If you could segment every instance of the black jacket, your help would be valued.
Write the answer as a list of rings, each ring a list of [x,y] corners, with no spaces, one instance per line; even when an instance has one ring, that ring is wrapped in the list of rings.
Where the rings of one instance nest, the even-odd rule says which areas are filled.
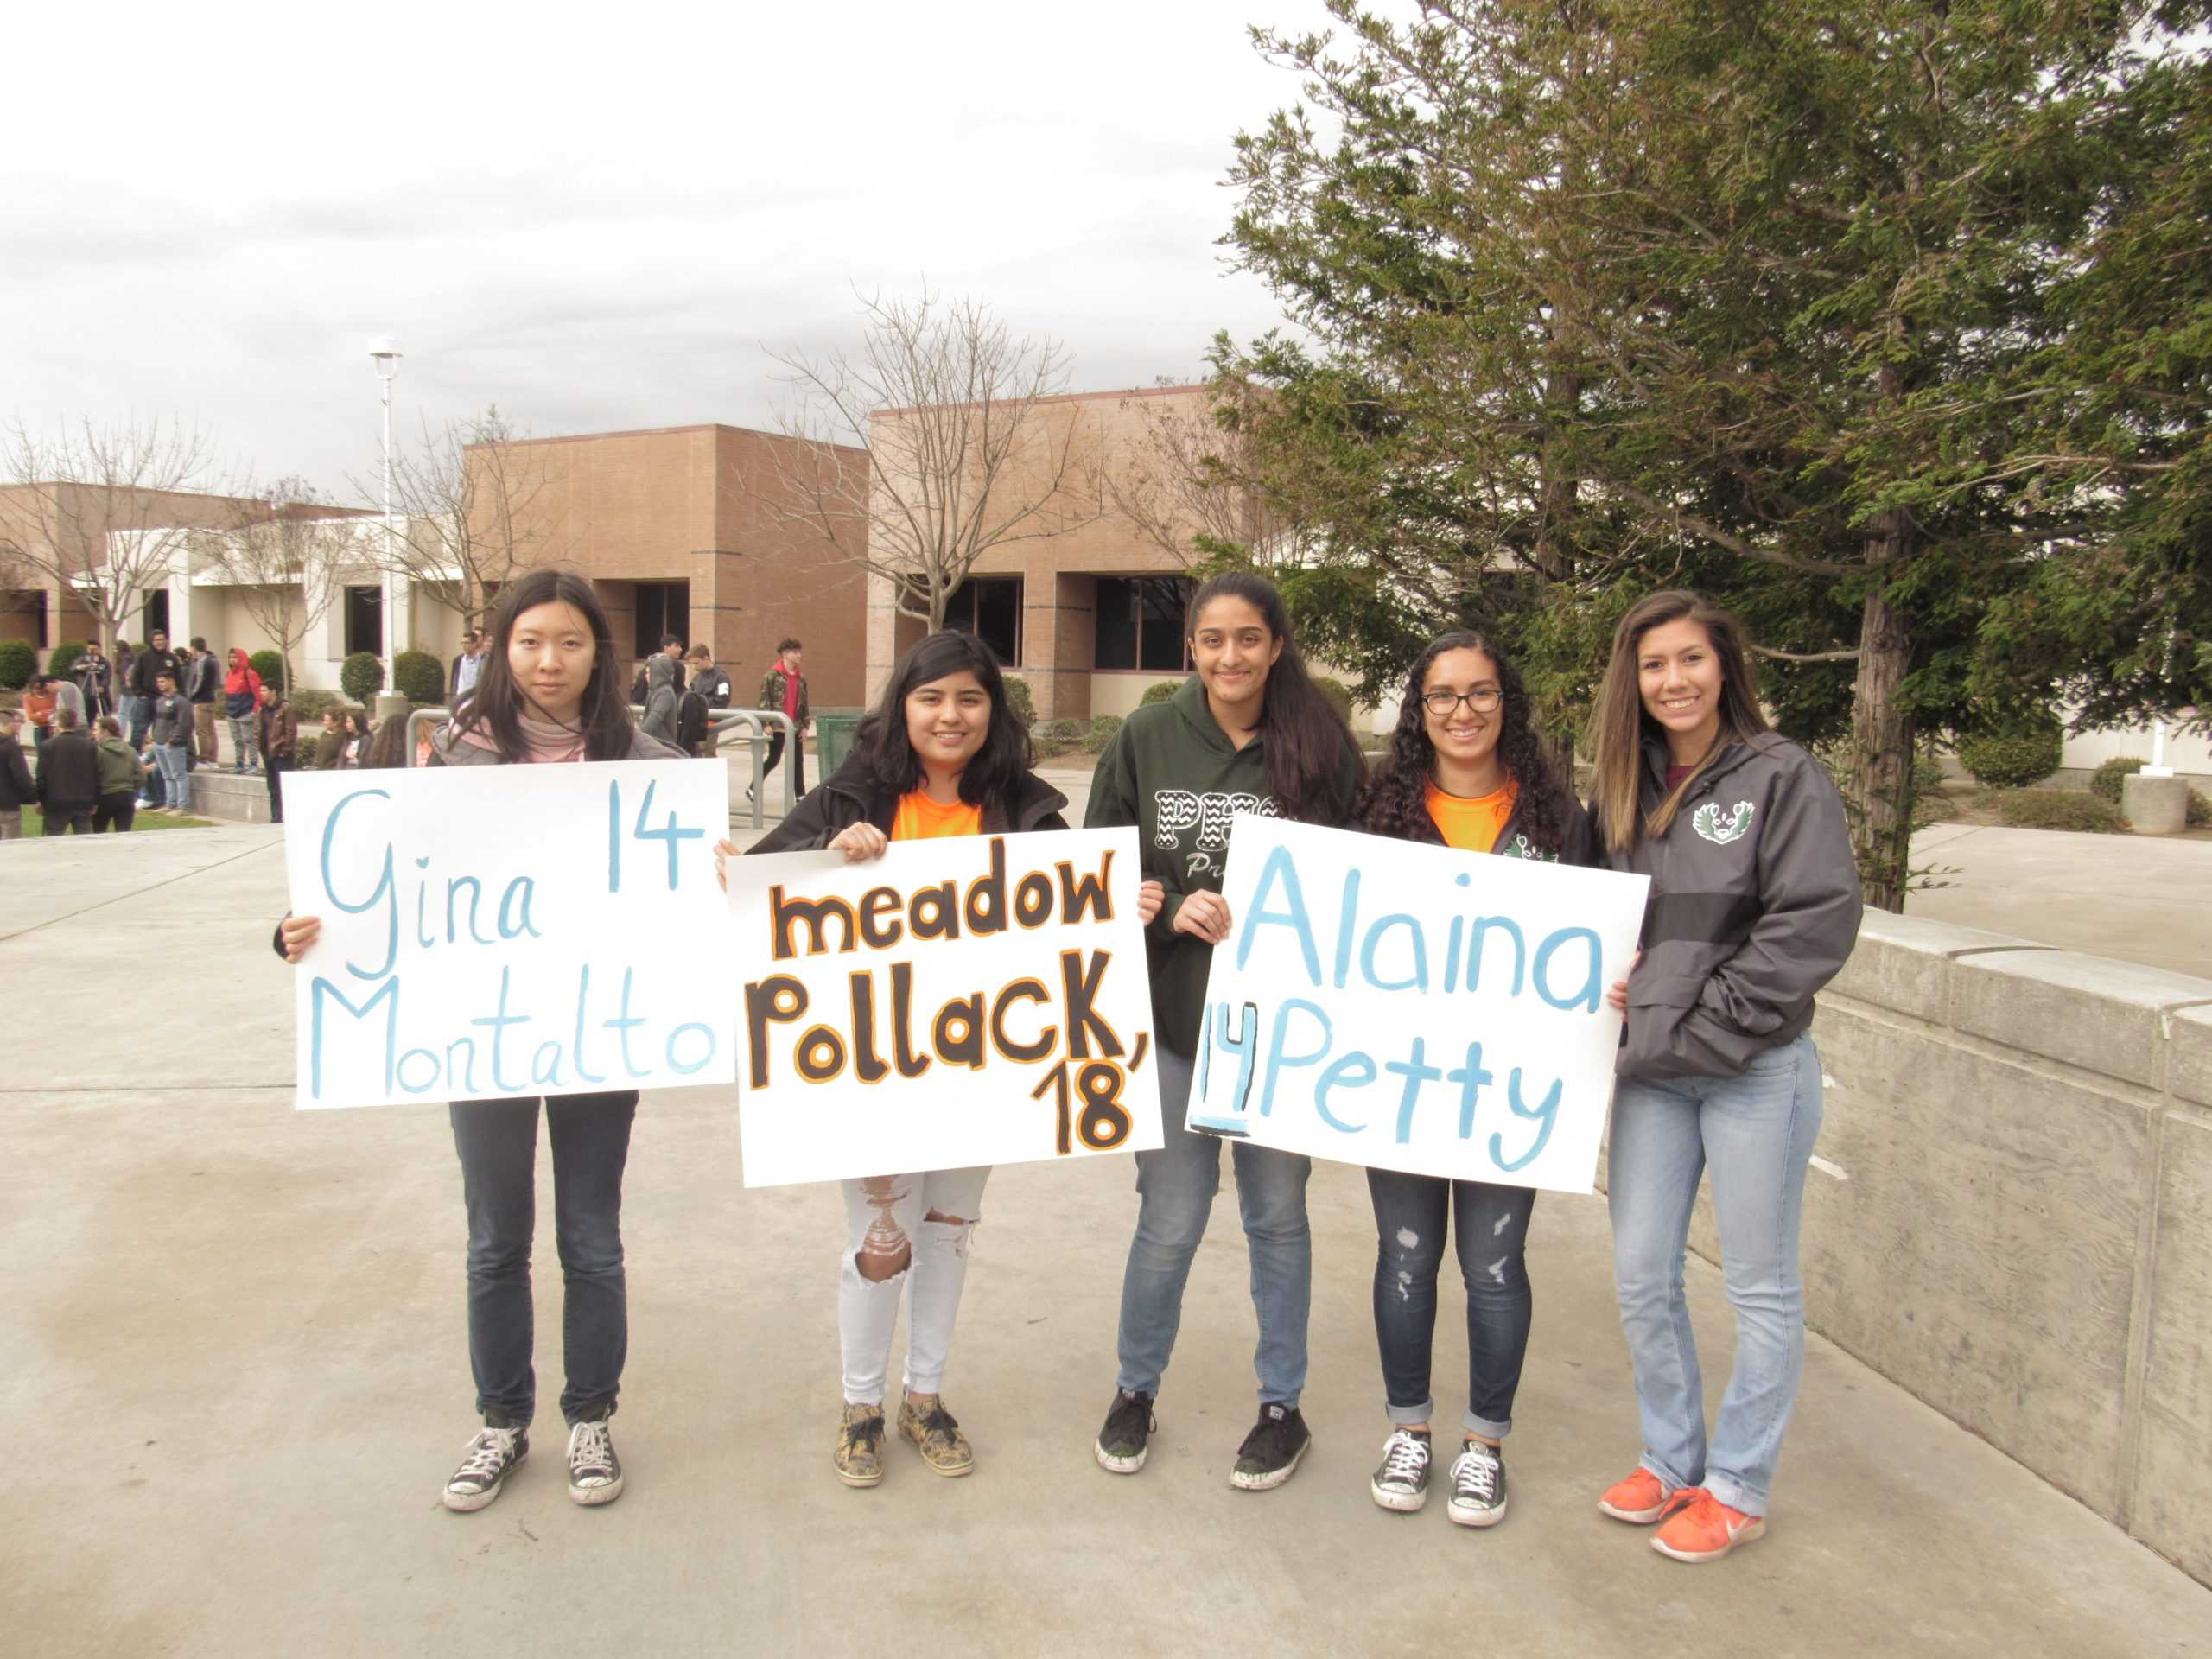
[[[866,820],[889,836],[897,814],[899,797],[877,782],[856,757],[849,757],[838,772],[807,794],[786,818],[747,851],[755,854],[823,849],[845,828]],[[1068,804],[1065,796],[1032,772],[1024,772],[1014,786],[1010,801],[988,803],[982,812],[982,833],[995,834],[1070,828],[1061,812]]]
[[[89,811],[97,803],[99,793],[99,767],[94,742],[81,731],[59,732],[42,747],[38,756],[37,798],[47,810]]]
[[[1811,1024],[1815,995],[1838,971],[1853,947],[1861,915],[1860,887],[1841,798],[1825,769],[1802,747],[1772,733],[1731,744],[1696,781],[1663,836],[1642,838],[1630,852],[1608,854],[1611,867],[1651,876],[1641,959],[1629,978],[1627,1026],[1617,1071],[1628,1077],[1739,1077],[1762,1052],[1793,1040]],[[1646,814],[1664,800],[1668,750],[1656,741],[1647,744],[1640,784]]]
[[[158,677],[163,672],[177,677],[181,690],[182,677],[175,653],[167,650],[157,651],[149,647],[137,652],[133,658],[128,689],[131,695],[149,699],[159,696]]]
[[[13,736],[0,736],[0,811],[16,810],[38,800],[36,787],[18,739]]]
[[[213,704],[221,694],[224,677],[222,668],[212,652],[202,652],[196,654],[186,673],[188,681],[181,689],[189,702],[194,704]]]

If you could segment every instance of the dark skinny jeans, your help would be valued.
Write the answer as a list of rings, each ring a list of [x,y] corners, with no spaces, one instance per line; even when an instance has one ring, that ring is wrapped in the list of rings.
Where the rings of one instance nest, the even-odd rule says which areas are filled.
[[[1433,1413],[1431,1372],[1439,1275],[1450,1224],[1466,1291],[1470,1378],[1465,1432],[1498,1440],[1509,1433],[1531,1325],[1533,1300],[1525,1261],[1525,1245],[1535,1195],[1533,1189],[1459,1181],[1370,1167],[1368,1173],[1379,1240],[1373,1300],[1389,1421],[1401,1425],[1430,1422]]]
[[[539,1099],[527,1098],[452,1102],[449,1111],[463,1174],[468,1230],[467,1265],[470,1355],[479,1410],[493,1427],[527,1427],[536,1406],[533,1306],[530,1268],[536,1210],[534,1187]],[[554,1178],[556,1244],[563,1274],[563,1417],[569,1425],[613,1414],[626,1352],[626,1293],[620,1225],[621,1184],[638,1093],[625,1092],[544,1098]]]

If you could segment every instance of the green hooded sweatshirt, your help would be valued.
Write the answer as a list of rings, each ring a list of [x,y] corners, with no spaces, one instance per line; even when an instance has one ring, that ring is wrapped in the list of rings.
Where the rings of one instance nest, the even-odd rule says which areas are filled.
[[[1201,681],[1194,675],[1166,702],[1138,709],[1121,726],[1097,763],[1085,817],[1086,829],[1135,825],[1141,831],[1143,877],[1162,882],[1166,902],[1147,932],[1147,955],[1157,1039],[1183,1056],[1192,1055],[1200,1029],[1212,947],[1192,935],[1172,931],[1184,895],[1198,890],[1220,891],[1234,814],[1243,810],[1274,817],[1264,740],[1257,737],[1239,751],[1213,718]],[[1343,757],[1342,798],[1349,802],[1358,780],[1361,761],[1348,741]]]

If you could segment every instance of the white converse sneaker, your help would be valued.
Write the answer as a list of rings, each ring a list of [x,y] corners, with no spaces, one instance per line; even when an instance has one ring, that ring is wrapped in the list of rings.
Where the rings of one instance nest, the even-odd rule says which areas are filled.
[[[470,1512],[486,1507],[499,1497],[505,1478],[528,1454],[527,1428],[499,1428],[486,1426],[472,1439],[461,1464],[447,1483],[441,1497],[445,1508],[458,1512]]]
[[[1371,1478],[1370,1491],[1376,1504],[1386,1510],[1401,1512],[1417,1512],[1424,1508],[1428,1496],[1432,1461],[1431,1435],[1400,1427],[1386,1440],[1382,1463]]]
[[[572,1501],[581,1505],[597,1505],[613,1502],[623,1491],[624,1477],[613,1447],[607,1422],[604,1420],[577,1422],[571,1429],[568,1451],[569,1494]]]
[[[1452,1489],[1448,1508],[1449,1517],[1454,1523],[1478,1528],[1493,1527],[1504,1517],[1507,1508],[1507,1480],[1500,1451],[1478,1440],[1468,1440],[1452,1467]]]

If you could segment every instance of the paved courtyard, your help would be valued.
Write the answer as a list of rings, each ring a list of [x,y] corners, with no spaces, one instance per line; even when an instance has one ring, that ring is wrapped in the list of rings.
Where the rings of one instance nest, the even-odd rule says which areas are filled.
[[[1233,1203],[1224,1198],[1197,1268],[1151,1465],[1134,1480],[1102,1474],[1088,1449],[1111,1388],[1114,1309],[1135,1207],[1127,1160],[1001,1168],[988,1190],[948,1395],[977,1443],[974,1478],[937,1481],[902,1446],[881,1489],[847,1491],[827,1466],[837,1397],[833,1287],[841,1211],[824,1189],[741,1190],[733,1100],[720,1089],[647,1096],[626,1181],[632,1353],[617,1428],[631,1490],[608,1510],[569,1505],[558,1468],[558,1270],[551,1267],[550,1180],[541,1179],[538,1357],[546,1435],[499,1503],[474,1517],[444,1513],[435,1491],[469,1431],[458,1173],[440,1109],[299,1114],[292,1110],[290,981],[266,943],[284,900],[278,831],[243,827],[0,849],[0,982],[10,988],[0,1135],[10,1178],[0,1190],[0,1373],[14,1494],[0,1546],[0,1654],[50,1655],[1395,1653],[2183,1656],[2207,1652],[2212,1592],[1827,1343],[1815,1338],[1767,1541],[1704,1571],[1665,1562],[1592,1502],[1637,1452],[1626,1360],[1614,1317],[1601,1201],[1545,1196],[1531,1241],[1537,1325],[1510,1452],[1513,1513],[1489,1535],[1375,1510],[1365,1486],[1385,1429],[1368,1301],[1373,1230],[1357,1170],[1317,1168],[1310,1459],[1278,1493],[1234,1493],[1226,1471],[1251,1414],[1251,1319]],[[2203,949],[2212,848],[2099,840],[2115,888],[2157,878],[2139,929]],[[1693,1261],[1690,1294],[1717,1392],[1729,1340],[1718,1274]],[[2012,887],[1986,888],[1989,916],[1916,911],[2038,938]],[[1462,1339],[1447,1317],[1438,1338],[1440,1398],[1465,1385]]]

